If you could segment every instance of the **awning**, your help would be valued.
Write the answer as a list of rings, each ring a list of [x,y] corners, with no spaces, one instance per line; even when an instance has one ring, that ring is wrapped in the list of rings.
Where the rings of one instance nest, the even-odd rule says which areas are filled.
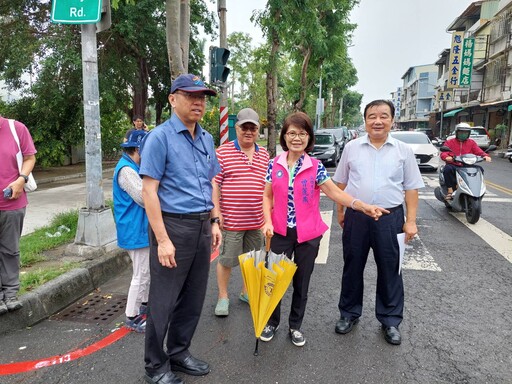
[[[455,109],[448,112],[444,113],[443,117],[451,117],[455,116],[458,112],[462,111],[465,108],[458,108],[460,109]]]

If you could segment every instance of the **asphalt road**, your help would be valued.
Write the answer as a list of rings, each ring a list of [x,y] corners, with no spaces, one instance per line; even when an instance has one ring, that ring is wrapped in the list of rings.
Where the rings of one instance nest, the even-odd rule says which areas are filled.
[[[437,174],[424,173],[427,186],[421,193],[418,216],[419,234],[407,250],[403,272],[406,296],[404,320],[401,326],[403,341],[401,346],[391,346],[384,341],[379,324],[374,315],[374,305],[376,270],[374,261],[370,255],[365,275],[365,291],[363,315],[359,324],[347,336],[334,333],[334,325],[339,316],[337,308],[342,267],[341,231],[332,212],[335,205],[327,198],[322,196],[321,209],[333,220],[327,243],[323,248],[325,263],[318,263],[313,274],[307,310],[302,330],[308,340],[303,348],[294,347],[288,338],[286,321],[289,310],[291,291],[284,296],[281,328],[270,343],[260,343],[260,356],[252,356],[255,341],[249,307],[236,299],[241,283],[240,271],[235,269],[230,287],[231,299],[230,315],[226,318],[216,318],[213,313],[217,294],[214,262],[211,269],[208,290],[200,323],[191,348],[192,353],[210,363],[213,371],[205,377],[195,377],[179,374],[188,383],[263,383],[267,384],[310,383],[512,383],[512,328],[510,324],[512,301],[512,222],[512,163],[496,157],[492,164],[484,164],[487,179],[490,183],[483,205],[482,219],[475,225],[466,225],[464,216],[451,214],[432,196]],[[82,358],[48,367],[24,373],[0,376],[0,383],[78,383],[142,383],[144,370],[143,353],[144,335],[131,333],[112,344]],[[67,353],[85,348],[109,335],[125,317],[121,312],[108,323],[88,323],[76,321],[48,320],[27,329],[0,336],[0,364],[48,358],[59,355],[65,361]],[[100,289],[97,295],[126,295],[130,271],[125,271]],[[58,190],[59,199],[67,193],[64,187]]]

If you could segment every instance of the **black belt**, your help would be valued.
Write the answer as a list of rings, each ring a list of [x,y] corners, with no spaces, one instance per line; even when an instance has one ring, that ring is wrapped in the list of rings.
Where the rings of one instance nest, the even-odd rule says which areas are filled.
[[[190,213],[185,214],[171,213],[162,211],[162,215],[164,216],[181,219],[185,219],[198,220],[202,221],[210,219],[210,212]]]

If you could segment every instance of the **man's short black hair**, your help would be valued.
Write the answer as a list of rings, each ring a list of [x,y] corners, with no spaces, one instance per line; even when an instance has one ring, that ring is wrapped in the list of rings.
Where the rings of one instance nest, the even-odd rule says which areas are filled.
[[[372,107],[383,105],[388,105],[390,109],[391,113],[391,118],[394,118],[395,114],[395,107],[392,101],[388,100],[381,99],[377,99],[367,104],[364,110],[364,118],[366,121],[367,110]]]

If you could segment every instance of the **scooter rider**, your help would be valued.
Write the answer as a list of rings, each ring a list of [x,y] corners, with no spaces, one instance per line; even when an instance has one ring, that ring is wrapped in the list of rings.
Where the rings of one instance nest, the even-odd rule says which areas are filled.
[[[454,156],[459,156],[465,154],[474,154],[478,156],[484,157],[487,162],[491,162],[491,157],[480,148],[478,146],[474,140],[470,139],[471,127],[468,123],[460,123],[456,125],[455,134],[455,138],[447,140],[443,145],[450,148],[451,152],[441,152],[441,159],[446,162],[443,171],[444,178],[447,188],[447,194],[445,197],[446,200],[451,200],[454,189],[456,186],[455,167],[459,167],[463,165],[454,161]]]

